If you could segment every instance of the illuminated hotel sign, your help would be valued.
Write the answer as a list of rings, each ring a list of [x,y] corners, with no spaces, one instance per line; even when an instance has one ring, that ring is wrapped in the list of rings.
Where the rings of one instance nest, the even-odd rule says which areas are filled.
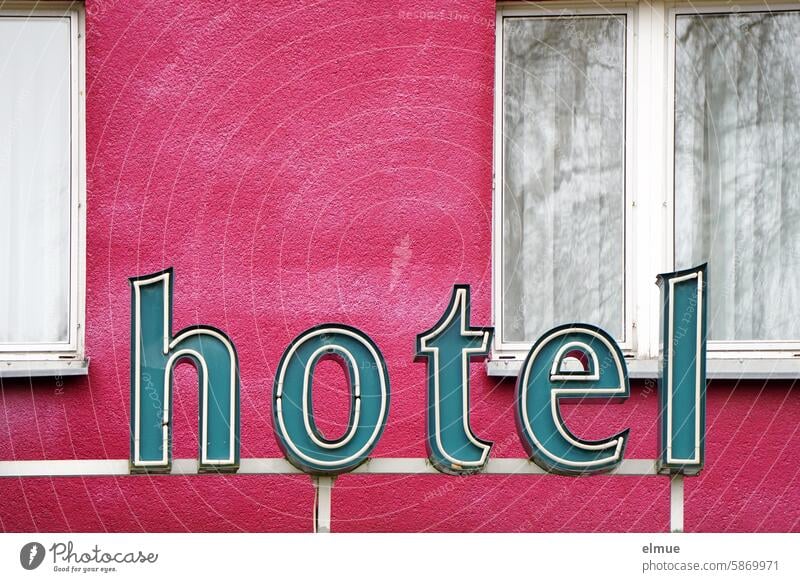
[[[390,379],[380,348],[361,330],[342,324],[321,324],[302,333],[286,348],[277,370],[272,393],[274,433],[289,463],[311,475],[335,475],[351,471],[366,460],[382,435],[390,410]],[[220,330],[206,326],[191,326],[175,333],[172,329],[173,271],[132,278],[131,427],[130,467],[134,472],[168,472],[171,468],[172,372],[178,361],[190,360],[198,370],[200,390],[199,406],[200,464],[201,471],[235,472],[239,465],[239,362],[233,342]],[[626,399],[630,393],[627,365],[618,344],[602,328],[577,322],[550,329],[535,342],[525,360],[517,381],[515,405],[518,434],[531,460],[550,473],[581,475],[612,471],[623,461],[629,430],[596,441],[587,441],[573,434],[559,412],[561,399]],[[704,462],[706,379],[706,265],[659,276],[663,345],[660,377],[659,436],[659,470],[666,473],[695,474]],[[489,459],[492,444],[473,433],[469,417],[469,360],[488,356],[494,328],[473,326],[470,321],[470,287],[456,284],[448,306],[439,321],[416,337],[416,357],[427,364],[427,449],[432,466],[446,474],[480,473]],[[312,401],[315,367],[326,358],[336,358],[347,372],[351,400],[349,421],[343,436],[333,441],[323,437],[315,423]]]

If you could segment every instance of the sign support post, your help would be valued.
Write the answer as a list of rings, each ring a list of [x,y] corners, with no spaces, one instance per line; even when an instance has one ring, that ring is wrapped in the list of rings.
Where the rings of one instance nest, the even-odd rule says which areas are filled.
[[[672,533],[682,533],[684,530],[684,475],[681,473],[674,473],[670,479],[670,529]]]
[[[314,533],[331,533],[331,515],[332,493],[334,477],[324,476],[314,476],[312,481],[315,488],[314,515]]]

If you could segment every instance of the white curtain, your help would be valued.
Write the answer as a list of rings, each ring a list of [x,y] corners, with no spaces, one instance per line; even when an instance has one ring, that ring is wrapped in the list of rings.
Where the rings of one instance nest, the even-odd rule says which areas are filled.
[[[675,252],[677,269],[709,261],[709,338],[715,340],[800,340],[800,113],[800,87],[796,81],[800,70],[800,14],[792,12],[678,16],[676,33],[675,144]]]
[[[70,180],[71,153],[70,146],[70,27],[67,18],[25,18],[0,16],[0,163],[0,345],[67,342],[69,338]]]
[[[619,339],[623,339],[625,148],[625,15],[596,16],[511,18],[504,20],[503,217],[502,253],[503,257],[503,341],[532,341],[555,324],[578,321],[597,324]]]

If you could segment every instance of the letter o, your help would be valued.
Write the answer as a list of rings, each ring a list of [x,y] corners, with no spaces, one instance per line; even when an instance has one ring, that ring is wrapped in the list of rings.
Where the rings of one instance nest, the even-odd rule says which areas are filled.
[[[307,474],[334,475],[350,471],[366,460],[381,436],[388,416],[390,393],[388,374],[383,356],[373,341],[359,329],[339,324],[324,324],[307,330],[294,339],[282,356],[275,379],[273,394],[273,426],[278,443],[288,460]],[[351,402],[348,426],[343,436],[335,440],[328,440],[320,435],[314,422],[312,405],[313,375],[317,364],[323,359],[332,356],[338,358],[347,371]]]

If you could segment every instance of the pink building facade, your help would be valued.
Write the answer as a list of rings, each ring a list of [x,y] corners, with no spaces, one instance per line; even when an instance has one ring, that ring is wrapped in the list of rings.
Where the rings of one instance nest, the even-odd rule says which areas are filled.
[[[385,355],[393,392],[388,422],[373,457],[425,457],[426,367],[414,359],[414,338],[441,317],[455,283],[471,285],[473,325],[496,325],[498,315],[498,205],[492,179],[497,163],[497,47],[498,4],[493,0],[438,2],[124,2],[89,0],[78,9],[85,22],[85,111],[78,114],[85,127],[85,209],[85,261],[76,272],[85,279],[85,314],[77,332],[84,341],[76,360],[89,359],[85,375],[6,374],[0,394],[0,460],[127,459],[130,435],[130,277],[175,267],[174,328],[207,323],[225,331],[237,346],[241,367],[241,458],[281,457],[272,429],[271,396],[276,367],[289,342],[304,330],[322,322],[340,322],[362,329]],[[334,481],[332,527],[338,532],[670,531],[668,477],[517,475],[341,475]],[[109,476],[0,478],[0,528],[4,531],[188,531],[311,532],[314,488],[306,475]],[[783,352],[767,353],[781,372],[712,373],[708,388],[706,464],[699,476],[686,478],[685,531],[800,531],[800,470],[794,456],[799,443],[800,396]],[[571,430],[590,440],[630,427],[627,459],[656,457],[658,404],[656,376],[632,363],[631,397],[615,406],[563,405]],[[514,426],[514,376],[499,363],[471,365],[471,423],[477,435],[494,443],[492,458],[525,456]],[[654,277],[674,265],[633,258],[629,250],[648,247],[640,222],[621,254],[636,262],[623,283],[628,326],[649,309],[648,337],[655,337],[659,311],[641,298],[638,285],[657,296]],[[176,370],[173,407],[174,457],[197,458],[198,375],[190,365]],[[313,396],[321,430],[336,434],[348,416],[347,384],[338,368],[321,366]],[[647,174],[645,112],[638,108],[628,148],[637,143],[636,166],[627,165],[629,201],[646,199],[648,179],[656,193],[671,188],[667,172]],[[644,13],[634,7],[627,24],[643,22]],[[636,77],[629,88],[633,93],[648,83]],[[665,248],[671,239],[656,228]]]

